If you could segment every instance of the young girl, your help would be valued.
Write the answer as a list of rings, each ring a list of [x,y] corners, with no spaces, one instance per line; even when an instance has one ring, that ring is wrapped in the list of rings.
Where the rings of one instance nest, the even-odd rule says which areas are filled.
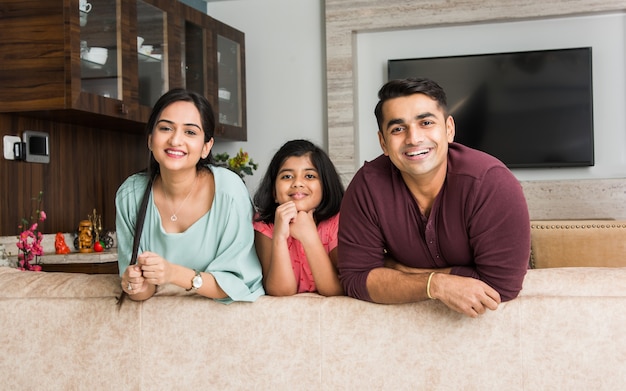
[[[268,295],[283,296],[304,292],[315,292],[327,296],[344,294],[336,271],[337,255],[337,239],[339,211],[344,189],[338,173],[326,153],[308,140],[293,140],[284,144],[274,156],[263,179],[254,197],[254,202],[258,211],[254,224],[255,234],[255,246],[263,269],[263,281]]]

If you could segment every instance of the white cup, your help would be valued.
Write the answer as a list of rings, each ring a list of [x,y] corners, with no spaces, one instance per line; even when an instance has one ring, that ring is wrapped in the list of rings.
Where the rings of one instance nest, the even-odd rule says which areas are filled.
[[[142,47],[144,40],[144,38],[139,36],[137,36],[137,46],[138,50]]]
[[[91,3],[87,3],[89,2],[86,0],[80,0],[79,7],[80,11],[87,13],[88,13],[91,11],[92,7]]]
[[[108,56],[108,49],[100,47],[91,47],[83,56],[84,59],[93,63],[103,65],[106,63]]]
[[[87,25],[88,19],[88,14],[85,12],[81,12],[80,15],[80,26],[83,27]]]
[[[221,99],[226,100],[230,100],[231,94],[231,92],[223,88],[219,88],[218,91],[218,97]]]

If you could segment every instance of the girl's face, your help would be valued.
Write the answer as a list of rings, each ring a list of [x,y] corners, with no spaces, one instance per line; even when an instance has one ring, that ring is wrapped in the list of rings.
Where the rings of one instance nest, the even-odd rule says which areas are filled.
[[[277,203],[280,204],[290,201],[294,202],[298,211],[304,211],[308,212],[314,209],[321,203],[323,190],[322,185],[318,171],[312,163],[309,154],[301,156],[294,156],[287,158],[280,168],[275,183],[275,198]]]
[[[175,102],[164,108],[158,119],[154,128],[148,139],[148,143],[155,159],[160,165],[162,170],[178,170],[188,168],[194,168],[201,157],[207,156],[213,144],[213,139],[205,143],[204,139],[205,135],[202,126],[202,122],[199,112],[193,103],[184,101]]]

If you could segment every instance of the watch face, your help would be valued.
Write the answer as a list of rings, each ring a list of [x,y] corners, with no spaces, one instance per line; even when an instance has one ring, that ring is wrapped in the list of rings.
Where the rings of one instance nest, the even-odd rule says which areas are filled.
[[[198,289],[202,286],[203,282],[202,277],[198,274],[193,278],[192,283],[193,288]]]

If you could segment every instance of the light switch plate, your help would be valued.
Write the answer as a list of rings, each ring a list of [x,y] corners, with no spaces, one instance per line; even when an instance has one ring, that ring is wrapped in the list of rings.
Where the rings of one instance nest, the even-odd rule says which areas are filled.
[[[7,160],[15,160],[14,149],[14,144],[20,142],[21,142],[21,138],[17,136],[5,135],[3,138],[3,142],[4,158]]]

